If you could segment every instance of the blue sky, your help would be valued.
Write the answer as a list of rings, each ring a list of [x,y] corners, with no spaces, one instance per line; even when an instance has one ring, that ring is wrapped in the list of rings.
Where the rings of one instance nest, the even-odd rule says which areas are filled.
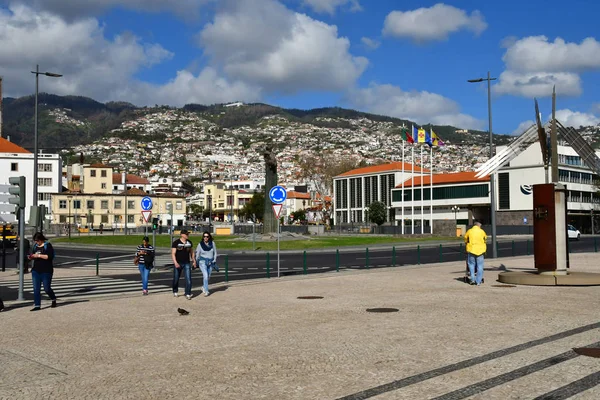
[[[557,85],[557,115],[563,123],[574,126],[600,124],[600,30],[597,26],[600,3],[584,0],[570,0],[567,5],[557,0],[458,1],[326,0],[82,0],[0,0],[0,73],[4,78],[4,96],[21,96],[34,92],[34,80],[29,72],[38,62],[41,69],[65,74],[60,80],[42,77],[40,90],[52,93],[86,95],[101,101],[124,100],[138,105],[202,103],[207,104],[235,101],[260,101],[285,107],[306,108],[339,106],[414,120],[420,124],[449,124],[464,128],[487,129],[487,95],[485,83],[471,84],[466,80],[486,76],[488,69],[497,80],[492,84],[494,132],[516,134],[534,119],[533,97],[538,97],[544,118],[549,118],[551,87]]]

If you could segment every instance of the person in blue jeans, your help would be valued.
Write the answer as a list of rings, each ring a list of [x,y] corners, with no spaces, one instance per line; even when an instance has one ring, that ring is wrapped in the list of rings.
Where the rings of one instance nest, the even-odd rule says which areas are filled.
[[[154,247],[149,244],[149,239],[146,235],[142,241],[142,245],[138,245],[135,257],[137,261],[142,280],[143,295],[148,295],[148,287],[149,273],[153,266],[155,255],[155,251]]]
[[[33,266],[31,270],[32,280],[34,295],[34,308],[29,311],[39,311],[41,308],[41,288],[42,284],[46,293],[52,301],[51,308],[57,307],[56,296],[51,287],[53,272],[54,249],[41,232],[37,232],[33,237],[34,244],[28,257],[33,262]]]
[[[180,238],[176,240],[172,243],[172,250],[171,254],[174,265],[173,280],[172,288],[174,297],[178,297],[178,289],[180,276],[182,271],[185,273],[186,284],[185,289],[185,295],[188,300],[191,300],[192,296],[191,266],[195,264],[195,256],[192,243],[189,239],[189,231],[183,229],[180,233]]]
[[[202,272],[203,278],[203,284],[202,291],[205,297],[209,295],[208,284],[212,269],[216,269],[217,251],[216,246],[210,233],[205,231],[203,234],[203,238],[196,250],[196,259],[198,260],[198,264]]]

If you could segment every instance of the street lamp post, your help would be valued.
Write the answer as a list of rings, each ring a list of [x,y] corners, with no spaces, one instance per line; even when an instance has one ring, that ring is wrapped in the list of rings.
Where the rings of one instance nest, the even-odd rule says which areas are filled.
[[[63,75],[49,72],[39,72],[39,65],[36,65],[36,71],[30,71],[36,76],[35,99],[34,124],[34,154],[33,197],[33,205],[37,207],[38,201],[38,134],[38,103],[39,81],[39,75],[44,75],[49,77],[53,77],[57,78]],[[36,231],[38,231],[38,226],[36,226]]]
[[[71,217],[71,206],[72,196],[67,196],[69,204],[69,214],[67,219],[68,233],[69,239],[71,239],[71,221],[70,223]]]
[[[454,212],[455,218],[455,225],[457,225],[457,212],[460,211],[460,207],[456,206],[454,206],[450,209]]]
[[[497,258],[496,224],[496,209],[495,186],[495,176],[493,172],[490,176],[490,186],[491,208],[492,249],[492,258]],[[473,83],[487,81],[488,103],[489,134],[490,150],[490,155],[489,153],[490,160],[493,156],[493,144],[492,121],[491,98],[491,81],[498,78],[490,78],[490,73],[488,70],[487,78],[481,78],[468,80],[468,82]]]

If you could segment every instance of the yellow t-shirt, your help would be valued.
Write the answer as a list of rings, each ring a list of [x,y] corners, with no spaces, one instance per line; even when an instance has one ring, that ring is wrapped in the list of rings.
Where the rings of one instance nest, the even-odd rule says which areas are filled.
[[[487,236],[484,230],[482,230],[477,224],[467,231],[464,237],[464,240],[466,244],[466,251],[476,256],[486,253],[486,244]]]

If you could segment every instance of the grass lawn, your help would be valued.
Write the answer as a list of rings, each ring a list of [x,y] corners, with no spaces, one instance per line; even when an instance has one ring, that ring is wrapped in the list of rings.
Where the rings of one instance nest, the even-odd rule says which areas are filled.
[[[321,248],[337,248],[349,246],[365,246],[381,244],[387,244],[391,245],[404,243],[435,242],[452,240],[461,241],[463,238],[443,237],[438,236],[419,238],[401,238],[390,236],[336,236],[312,237],[304,240],[280,241],[280,250],[299,250]],[[51,242],[58,243],[95,244],[134,247],[141,243],[143,235],[134,235],[128,236],[107,234],[100,236],[84,236],[68,238],[54,238]],[[216,236],[215,240],[218,249],[231,250],[252,250],[252,241],[241,240],[238,236]],[[256,241],[256,250],[277,250],[277,241],[262,242]],[[156,235],[156,247],[170,247],[170,240],[168,235]],[[200,234],[190,236],[191,241],[196,245],[201,239]],[[175,240],[179,236],[173,236]]]

